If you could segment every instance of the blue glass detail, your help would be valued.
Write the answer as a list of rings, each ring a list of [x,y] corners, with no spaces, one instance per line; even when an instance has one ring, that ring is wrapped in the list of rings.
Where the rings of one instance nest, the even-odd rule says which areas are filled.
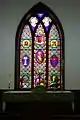
[[[50,26],[47,26],[46,29],[47,32]]]
[[[51,65],[54,67],[56,67],[58,63],[58,57],[56,55],[52,55],[54,56],[51,56],[50,61]]]
[[[43,18],[41,17],[45,14],[43,13],[39,13],[37,14],[39,18]]]
[[[35,27],[31,26],[31,27],[34,32]]]
[[[30,61],[29,56],[25,54],[22,58],[22,64],[26,67],[29,65]]]

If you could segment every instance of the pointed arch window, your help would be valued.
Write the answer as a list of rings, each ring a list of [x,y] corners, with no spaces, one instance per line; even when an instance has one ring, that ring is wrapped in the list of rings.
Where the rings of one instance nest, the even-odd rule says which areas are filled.
[[[15,88],[18,89],[24,90],[25,89],[27,90],[35,87],[38,85],[42,85],[46,87],[48,89],[62,90],[64,87],[64,35],[61,23],[60,22],[56,15],[45,5],[42,3],[40,2],[34,6],[31,9],[27,14],[25,14],[20,23],[17,30],[16,38],[16,42],[15,61]]]

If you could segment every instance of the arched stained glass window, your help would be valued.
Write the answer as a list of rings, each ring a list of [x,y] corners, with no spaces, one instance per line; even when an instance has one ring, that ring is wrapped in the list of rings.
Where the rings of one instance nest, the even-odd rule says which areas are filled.
[[[62,27],[60,22],[56,15],[45,5],[42,3],[40,2],[31,8],[31,9],[22,19],[18,27],[16,37],[16,43],[15,60],[16,58],[15,65],[15,88],[18,89],[24,90],[25,89],[27,90],[35,87],[39,85],[41,85],[47,88],[48,89],[63,90],[64,86],[64,35]]]

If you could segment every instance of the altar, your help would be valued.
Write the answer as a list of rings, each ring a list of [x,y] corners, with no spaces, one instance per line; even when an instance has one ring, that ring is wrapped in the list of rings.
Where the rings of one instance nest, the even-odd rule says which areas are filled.
[[[3,103],[2,108],[3,112],[4,112],[6,108],[6,104],[7,102],[10,103],[17,103],[15,102],[20,103],[35,102],[35,101],[38,102],[49,102],[47,103],[51,102],[55,103],[56,102],[60,102],[58,103],[63,102],[65,102],[66,105],[67,101],[69,103],[72,105],[72,109],[74,113],[74,93],[70,91],[52,91],[40,92],[26,91],[7,91],[3,93],[2,98]]]

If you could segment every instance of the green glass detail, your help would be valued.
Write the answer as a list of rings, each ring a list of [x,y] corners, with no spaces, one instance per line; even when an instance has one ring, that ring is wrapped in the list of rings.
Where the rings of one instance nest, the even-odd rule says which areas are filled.
[[[51,76],[58,76],[58,73],[54,70],[51,74]]]
[[[30,88],[31,87],[31,83],[29,75],[25,73],[22,73],[21,77],[23,78],[22,87],[25,88]]]

